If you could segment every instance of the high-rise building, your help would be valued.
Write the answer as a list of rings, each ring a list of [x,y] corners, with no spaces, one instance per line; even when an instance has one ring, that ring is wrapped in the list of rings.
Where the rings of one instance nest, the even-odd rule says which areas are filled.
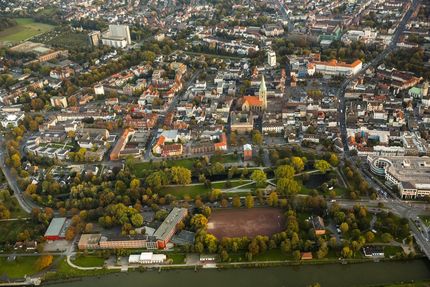
[[[268,51],[267,56],[268,65],[272,67],[275,67],[276,65],[276,53],[273,51]]]
[[[109,30],[102,34],[102,43],[105,45],[118,48],[125,48],[126,46],[131,44],[131,38],[130,34],[129,27],[128,25],[109,25]]]
[[[259,100],[261,101],[262,105],[262,109],[265,110],[267,109],[267,89],[266,87],[264,75],[263,74],[262,79],[260,84],[259,93]]]
[[[91,46],[98,46],[100,42],[101,34],[101,32],[99,31],[93,31],[88,34],[88,39]]]

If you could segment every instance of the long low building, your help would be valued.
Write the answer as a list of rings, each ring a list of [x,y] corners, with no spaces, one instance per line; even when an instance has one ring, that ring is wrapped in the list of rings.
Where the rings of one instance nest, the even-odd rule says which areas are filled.
[[[385,177],[388,182],[399,189],[399,192],[402,199],[411,199],[422,198],[426,196],[430,196],[430,158],[428,157],[409,156],[397,157],[369,157],[367,159],[371,170],[374,174]]]
[[[338,62],[338,61],[334,59],[329,61],[313,62],[315,66],[315,71],[316,73],[320,73],[324,75],[332,75],[351,76],[357,74],[362,68],[362,61],[356,59],[353,63],[349,64],[344,62]]]
[[[129,264],[161,264],[165,262],[167,258],[168,257],[164,254],[155,254],[152,252],[142,252],[141,254],[135,255],[130,255],[129,258]]]
[[[170,241],[172,237],[177,231],[178,224],[185,219],[188,213],[188,210],[184,208],[176,208],[175,206],[160,226],[152,236],[139,234],[133,235],[103,236],[100,234],[82,234],[78,243],[78,247],[80,250],[111,249],[137,249],[141,248],[150,249],[164,249]]]

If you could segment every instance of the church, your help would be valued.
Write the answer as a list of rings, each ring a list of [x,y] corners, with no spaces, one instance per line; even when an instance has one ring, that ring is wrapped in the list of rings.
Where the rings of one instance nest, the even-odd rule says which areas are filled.
[[[260,85],[259,92],[258,96],[244,96],[242,100],[242,111],[255,111],[259,112],[267,110],[267,90],[264,76],[262,76],[262,79]]]

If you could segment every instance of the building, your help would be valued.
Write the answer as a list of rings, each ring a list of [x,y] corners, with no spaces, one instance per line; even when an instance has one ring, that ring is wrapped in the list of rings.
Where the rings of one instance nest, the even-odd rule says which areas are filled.
[[[89,33],[88,34],[88,40],[91,46],[98,46],[100,44],[101,36],[101,32],[99,31],[93,31]]]
[[[326,232],[324,223],[323,219],[319,216],[313,216],[312,219],[312,224],[316,235],[324,235]]]
[[[125,129],[121,137],[119,138],[110,155],[110,160],[116,160],[120,159],[120,154],[122,150],[124,150],[125,147],[130,138],[135,132],[133,129]]]
[[[54,107],[63,108],[67,108],[68,104],[67,102],[67,98],[63,96],[54,96],[50,98],[51,105]]]
[[[397,157],[374,157],[368,156],[367,159],[371,172],[379,176],[384,176],[388,184],[398,188],[400,195],[402,199],[411,199],[422,198],[426,196],[430,196],[430,177],[428,176],[430,173],[430,158],[428,157],[409,156]]]
[[[253,126],[254,120],[253,116],[252,111],[248,113],[246,112],[239,112],[241,113],[231,112],[230,115],[230,126],[231,132],[236,132],[240,134],[250,133],[253,129],[254,125]]]
[[[364,246],[362,250],[365,257],[369,257],[373,258],[378,257],[384,257],[384,255],[385,255],[383,250],[383,246]]]
[[[242,111],[262,111],[267,110],[267,89],[264,76],[263,75],[261,80],[258,97],[256,96],[244,96],[243,99],[242,107]]]
[[[14,127],[16,127],[20,124],[18,123],[24,119],[24,113],[20,112],[16,112],[18,113],[10,114],[4,114],[0,115],[1,120],[0,118],[1,125],[5,128]]]
[[[276,65],[276,53],[273,51],[268,51],[267,56],[268,65],[272,67],[275,67]]]
[[[338,62],[337,60],[333,59],[334,60],[326,61],[318,61],[313,63],[315,66],[315,71],[316,73],[320,73],[324,75],[332,75],[351,76],[357,74],[362,68],[362,62],[359,60],[355,60],[352,64],[348,64],[344,62]]]
[[[178,224],[188,215],[188,210],[184,208],[180,208],[175,207],[172,210],[154,234],[157,240],[158,248],[164,249],[170,240],[177,230]]]
[[[129,258],[129,264],[161,264],[165,262],[167,258],[168,257],[164,254],[155,254],[152,252],[143,252],[139,255],[130,255]]]
[[[153,249],[157,249],[157,245],[155,237],[146,235],[139,234],[133,235],[116,235],[103,236],[100,234],[82,234],[78,243],[79,250],[86,250],[109,249],[135,249],[140,248]]]
[[[102,34],[102,41],[103,45],[105,45],[117,48],[124,48],[129,45],[131,44],[131,39],[130,35],[129,26],[127,25],[109,25],[109,30]]]
[[[58,218],[54,218],[52,219],[48,228],[45,233],[44,238],[47,240],[52,240],[50,241],[65,239],[65,234],[70,224],[70,223],[65,217],[62,217]]]
[[[246,144],[243,146],[244,160],[245,161],[251,161],[253,156],[252,147],[250,144]]]

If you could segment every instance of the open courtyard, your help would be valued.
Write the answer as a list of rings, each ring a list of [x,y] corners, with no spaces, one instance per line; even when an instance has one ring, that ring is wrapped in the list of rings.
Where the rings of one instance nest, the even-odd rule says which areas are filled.
[[[254,208],[252,209],[231,209],[217,210],[213,211],[209,219],[208,228],[208,232],[214,234],[219,239],[226,237],[240,237],[245,236],[250,237],[254,237],[258,235],[271,235],[283,230],[284,226],[284,217],[281,209],[271,208]]]

